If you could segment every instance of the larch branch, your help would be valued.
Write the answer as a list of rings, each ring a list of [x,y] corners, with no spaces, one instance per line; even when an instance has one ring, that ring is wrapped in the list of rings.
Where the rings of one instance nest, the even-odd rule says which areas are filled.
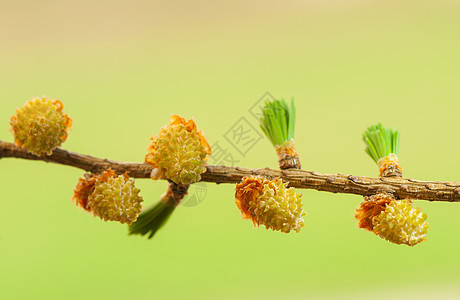
[[[460,202],[460,182],[422,181],[396,177],[377,178],[339,174],[324,174],[317,172],[298,169],[284,170],[275,170],[267,168],[261,169],[251,169],[219,165],[208,165],[207,170],[202,176],[202,181],[217,183],[239,183],[243,176],[259,175],[273,178],[278,177],[288,182],[290,187],[305,189],[312,189],[334,193],[345,193],[366,196],[372,195],[378,192],[392,193],[398,199],[408,198],[432,201],[455,202]],[[0,140],[0,158],[12,157],[33,160],[38,160],[71,166],[90,172],[96,173],[111,168],[118,173],[129,172],[130,177],[139,178],[149,178],[153,167],[145,163],[137,162],[120,162],[72,152],[58,148],[49,156],[37,157],[11,143]]]

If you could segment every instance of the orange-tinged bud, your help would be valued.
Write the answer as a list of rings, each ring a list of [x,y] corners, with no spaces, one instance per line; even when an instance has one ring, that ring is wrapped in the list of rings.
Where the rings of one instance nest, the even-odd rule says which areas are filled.
[[[358,221],[358,227],[368,230],[393,243],[413,246],[426,240],[425,236],[429,225],[426,221],[427,216],[419,208],[413,207],[411,200],[396,200],[393,196],[386,194],[377,194],[366,198],[356,211],[355,216]]]
[[[134,186],[134,181],[126,173],[118,176],[113,170],[110,169],[99,175],[85,175],[85,178],[80,178],[74,193],[73,200],[80,206],[94,215],[106,221],[116,221],[123,223],[131,224],[136,221],[141,212],[143,199],[139,194],[140,190]]]
[[[399,163],[399,160],[396,154],[390,153],[389,155],[382,158],[377,161],[377,164],[379,168],[379,176],[382,177],[402,177],[402,168]]]
[[[256,226],[263,225],[268,229],[288,233],[292,230],[299,232],[304,225],[304,221],[302,217],[307,213],[302,209],[301,194],[295,192],[295,188],[287,188],[287,184],[280,179],[270,180],[256,176],[244,177],[240,183],[236,185],[235,201],[244,218],[252,220]]]
[[[211,149],[204,136],[202,131],[198,131],[196,125],[193,120],[186,121],[185,119],[176,115],[172,115],[170,124],[161,129],[159,135],[151,137],[151,143],[148,148],[148,153],[145,158],[146,162],[152,165],[156,168],[152,174],[151,178],[156,179],[164,177],[171,180],[177,184],[190,184],[195,182],[201,180],[201,174],[206,171],[206,164],[207,158],[211,153]]]
[[[365,197],[365,201],[361,203],[359,208],[356,211],[355,216],[358,221],[358,227],[365,229],[372,232],[373,226],[373,218],[377,216],[386,209],[386,207],[391,201],[395,200],[393,196],[386,194],[377,194],[369,197]]]
[[[15,142],[17,146],[25,149],[36,156],[49,155],[66,140],[68,134],[67,131],[71,125],[71,120],[67,115],[62,112],[63,104],[58,100],[51,100],[45,97],[40,98],[35,98],[27,103],[21,108],[16,110],[16,114],[10,118],[11,129],[14,135]]]
[[[409,200],[392,200],[387,206],[385,210],[378,216],[373,218],[373,231],[381,237],[395,244],[405,244],[411,246],[413,246],[426,240],[425,236],[428,228],[428,224],[426,221],[427,215],[418,208],[412,206],[412,202]]]
[[[276,152],[278,156],[278,161],[280,169],[300,169],[301,167],[300,159],[298,153],[296,152],[295,143],[293,139],[292,139],[285,142],[281,145],[277,145],[275,148]]]

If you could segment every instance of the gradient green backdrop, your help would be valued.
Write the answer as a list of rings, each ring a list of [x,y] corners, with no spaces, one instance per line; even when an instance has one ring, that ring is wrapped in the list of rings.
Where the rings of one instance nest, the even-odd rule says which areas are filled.
[[[0,121],[0,140],[13,141],[8,122],[15,109],[34,96],[45,95],[62,100],[74,123],[64,149],[124,161],[142,161],[151,135],[156,134],[173,113],[194,118],[211,143],[222,140],[225,132],[242,116],[253,122],[247,110],[267,91],[276,97],[295,98],[297,107],[296,140],[304,168],[323,172],[375,176],[378,168],[364,152],[360,134],[370,124],[380,121],[403,132],[400,158],[406,178],[460,181],[458,123],[460,104],[460,2],[451,0],[415,1],[271,1],[10,1],[0,0]],[[70,200],[77,178],[84,173],[72,167],[12,159],[0,159],[1,212],[0,225],[0,299],[379,299],[396,298],[457,299],[460,262],[460,212],[458,203],[415,202],[427,213],[430,226],[426,242],[412,248],[394,245],[356,227],[353,214],[362,197],[302,190],[307,215],[305,228],[299,233],[284,234],[254,228],[250,222],[242,220],[233,200],[234,186],[208,184],[206,199],[196,207],[180,207],[153,240],[127,235],[126,225],[102,222],[74,206]],[[266,139],[260,140],[237,164],[247,167],[277,167],[274,151]],[[137,179],[147,206],[156,202],[165,189],[166,183]]]

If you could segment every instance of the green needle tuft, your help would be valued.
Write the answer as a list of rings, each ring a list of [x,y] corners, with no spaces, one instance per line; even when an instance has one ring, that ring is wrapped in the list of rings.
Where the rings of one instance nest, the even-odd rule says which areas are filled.
[[[295,117],[296,112],[293,99],[292,98],[290,107],[283,98],[280,100],[266,101],[263,109],[262,107],[262,116],[259,120],[260,127],[270,141],[275,147],[293,139],[294,135]]]
[[[137,234],[144,235],[149,234],[148,238],[151,239],[155,234],[167,221],[176,207],[166,205],[163,201],[159,201],[157,204],[143,212],[139,216],[136,222],[129,226],[129,230],[130,234]]]
[[[388,128],[384,128],[381,123],[377,124],[369,127],[363,134],[363,140],[367,146],[365,150],[368,155],[377,163],[379,159],[387,156],[391,153],[397,155],[399,154],[400,136],[400,132],[396,129]]]

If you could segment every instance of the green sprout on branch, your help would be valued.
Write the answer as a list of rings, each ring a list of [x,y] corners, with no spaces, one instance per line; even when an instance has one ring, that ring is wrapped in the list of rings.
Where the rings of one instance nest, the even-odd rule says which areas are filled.
[[[136,222],[129,226],[129,233],[133,234],[147,235],[150,240],[155,234],[167,221],[171,215],[175,208],[175,206],[166,205],[163,201],[159,201],[157,204],[143,212],[139,216]]]
[[[262,130],[267,137],[275,147],[293,139],[294,135],[295,120],[296,110],[294,105],[294,101],[292,98],[290,107],[283,98],[282,100],[265,101],[265,106],[262,110],[262,116],[259,120],[259,123]]]
[[[396,157],[399,153],[400,139],[400,134],[399,130],[390,128],[384,128],[381,123],[377,124],[369,127],[363,134],[363,140],[367,146],[365,152],[377,163],[380,159],[390,155],[395,153]]]

